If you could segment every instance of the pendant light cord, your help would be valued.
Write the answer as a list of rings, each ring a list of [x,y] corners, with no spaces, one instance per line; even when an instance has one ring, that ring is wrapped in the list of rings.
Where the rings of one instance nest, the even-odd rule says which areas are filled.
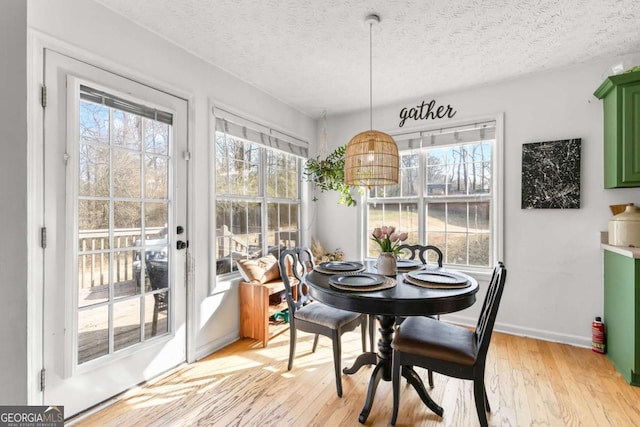
[[[370,130],[373,130],[372,123],[372,33],[373,21],[370,21],[369,26],[370,24]]]

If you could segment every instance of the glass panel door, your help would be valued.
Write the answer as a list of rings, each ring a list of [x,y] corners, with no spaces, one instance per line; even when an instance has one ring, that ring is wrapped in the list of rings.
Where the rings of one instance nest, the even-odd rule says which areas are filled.
[[[65,405],[65,415],[70,416],[183,363],[186,357],[186,250],[177,249],[177,239],[186,239],[186,233],[178,237],[178,225],[183,230],[187,215],[187,162],[176,154],[187,150],[186,124],[187,106],[185,101],[60,54],[45,50],[45,80],[49,100],[44,119],[44,220],[47,225],[47,247],[44,253],[44,367],[47,373],[44,404]]]

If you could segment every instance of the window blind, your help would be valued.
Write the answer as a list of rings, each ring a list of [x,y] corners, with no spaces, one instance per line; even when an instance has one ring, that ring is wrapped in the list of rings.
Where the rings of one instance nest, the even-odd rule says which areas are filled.
[[[496,121],[487,121],[466,125],[440,128],[423,131],[418,131],[393,135],[400,150],[405,150],[442,145],[462,144],[495,139],[496,131]]]
[[[290,136],[283,133],[243,119],[248,125],[240,124],[223,117],[215,116],[215,130],[234,137],[240,138],[305,158],[308,158],[308,143]]]
[[[165,124],[172,125],[173,118],[173,114],[130,101],[84,85],[80,85],[80,99],[98,104],[103,105],[154,120]]]
[[[444,128],[422,132],[422,146],[425,147],[440,145],[462,144],[495,139],[495,121],[486,122],[448,128]]]

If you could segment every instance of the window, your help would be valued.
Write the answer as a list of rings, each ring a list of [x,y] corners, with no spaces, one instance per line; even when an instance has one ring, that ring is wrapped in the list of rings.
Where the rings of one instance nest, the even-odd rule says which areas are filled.
[[[398,186],[373,187],[368,191],[365,216],[367,229],[365,249],[368,257],[374,257],[378,254],[376,246],[369,238],[374,228],[384,225],[393,226],[409,235],[406,244],[433,244],[443,251],[444,263],[464,267],[492,267],[498,256],[498,248],[501,232],[498,222],[500,185],[497,159],[499,150],[496,135],[496,122],[492,121],[473,125],[427,131],[396,137],[400,151],[400,178]]]
[[[215,137],[215,209],[216,213],[215,244],[216,270],[218,275],[238,270],[235,260],[259,258],[269,253],[278,258],[281,250],[298,245],[300,241],[300,216],[301,194],[300,189],[302,161],[307,155],[306,147],[221,119],[217,117]]]
[[[78,286],[77,297],[77,364],[81,365],[104,356],[171,332],[167,306],[172,285],[170,266],[171,253],[167,249],[167,229],[172,220],[171,204],[175,200],[169,180],[172,162],[173,128],[173,115],[84,85],[80,85],[78,105],[77,176],[77,215],[74,223],[77,242],[75,249]]]

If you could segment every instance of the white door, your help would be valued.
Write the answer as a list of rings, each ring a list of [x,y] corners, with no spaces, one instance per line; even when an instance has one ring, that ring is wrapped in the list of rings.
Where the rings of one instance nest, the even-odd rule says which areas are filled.
[[[186,101],[49,50],[44,50],[44,78],[47,102],[44,112],[44,214],[47,244],[44,253],[44,363],[45,375],[44,404],[65,405],[65,416],[71,416],[183,362],[186,358],[186,276],[187,160],[187,108]]]

